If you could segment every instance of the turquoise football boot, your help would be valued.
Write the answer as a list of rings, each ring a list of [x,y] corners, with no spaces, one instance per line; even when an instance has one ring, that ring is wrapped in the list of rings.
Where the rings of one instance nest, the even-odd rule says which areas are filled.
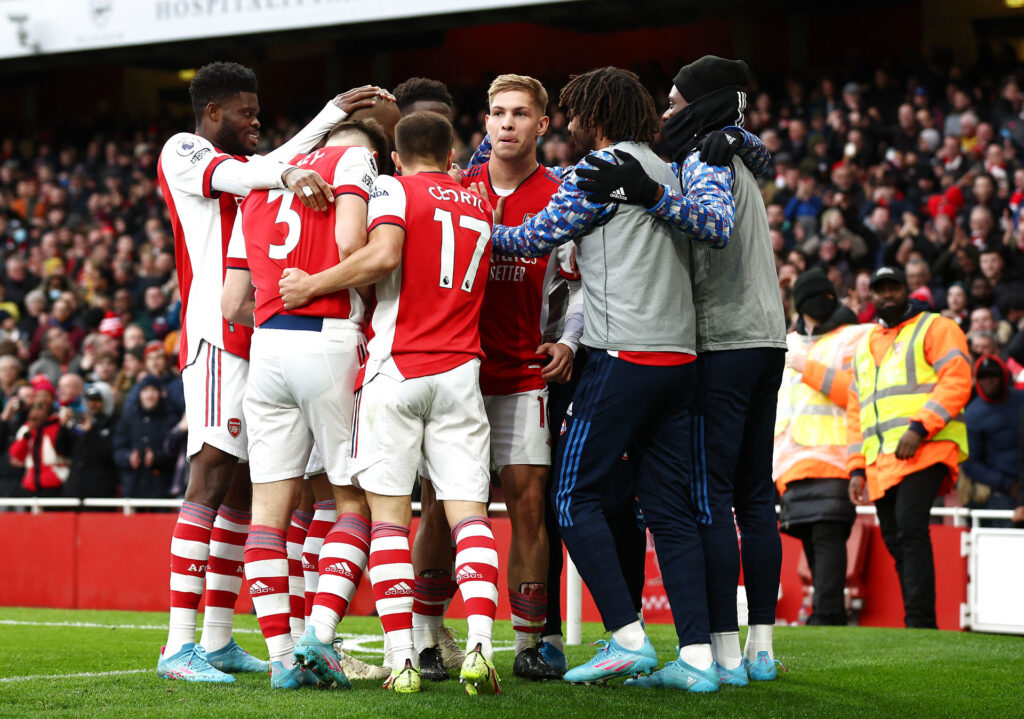
[[[207,661],[215,668],[223,672],[231,674],[238,673],[267,673],[269,669],[269,663],[253,656],[247,652],[232,638],[228,644],[221,648],[206,655]]]
[[[637,651],[628,650],[613,638],[609,641],[599,640],[592,645],[602,645],[602,647],[591,660],[566,672],[563,679],[571,683],[580,684],[604,683],[613,678],[635,676],[639,674],[648,674],[658,666],[657,654],[649,638],[645,637],[644,645]]]
[[[186,643],[176,654],[169,656],[165,656],[162,650],[157,669],[158,676],[162,678],[202,683],[231,683],[236,681],[234,677],[221,671],[210,664],[202,647],[194,643]]]
[[[752,661],[744,656],[743,664],[750,680],[757,681],[771,681],[777,679],[777,666],[786,671],[780,660],[770,658],[767,651],[759,651],[756,660]]]
[[[668,663],[661,669],[648,676],[627,680],[625,686],[645,688],[664,688],[677,689],[697,693],[705,693],[718,691],[719,685],[719,679],[715,664],[702,671],[679,659]]]
[[[749,681],[745,666],[742,661],[739,666],[734,669],[726,669],[716,662],[715,666],[720,684],[729,686],[744,687],[748,685]]]
[[[312,626],[307,626],[294,651],[296,661],[314,674],[320,680],[321,686],[328,688],[351,689],[351,684],[342,667],[342,660],[333,643],[327,643],[319,641]]]

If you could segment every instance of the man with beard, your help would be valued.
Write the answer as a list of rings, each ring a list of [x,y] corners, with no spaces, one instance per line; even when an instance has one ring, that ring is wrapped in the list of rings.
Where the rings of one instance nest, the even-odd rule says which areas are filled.
[[[971,396],[971,370],[965,337],[954,321],[928,311],[925,304],[909,298],[905,275],[899,268],[881,267],[872,277],[871,286],[880,321],[859,343],[854,360],[854,382],[848,397],[847,422],[851,501],[864,505],[874,501],[883,539],[896,564],[904,602],[906,627],[936,628],[934,563],[929,528],[930,509],[936,496],[949,491],[956,482],[960,463],[968,458],[968,442],[963,410]]]
[[[617,165],[596,161],[598,173],[580,173],[590,179],[581,186],[596,198],[609,197],[635,204],[691,237],[693,298],[697,316],[698,387],[693,422],[694,489],[706,568],[713,656],[722,682],[742,686],[750,679],[771,681],[776,675],[772,638],[782,558],[772,477],[773,428],[786,348],[785,321],[764,204],[754,177],[765,165],[751,168],[732,159],[733,152],[753,142],[741,128],[749,70],[744,62],[706,56],[682,68],[674,78],[662,132],[684,188],[711,191],[700,178],[712,170],[723,177],[716,200],[734,209],[722,239],[712,237],[713,222],[695,222],[686,195],[655,181],[635,162],[625,161]],[[749,627],[745,650],[740,654],[736,602],[740,563],[734,526],[740,527]]]

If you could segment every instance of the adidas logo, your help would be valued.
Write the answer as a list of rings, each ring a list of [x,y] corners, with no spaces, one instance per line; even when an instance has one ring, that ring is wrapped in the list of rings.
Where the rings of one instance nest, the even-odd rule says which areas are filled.
[[[736,139],[733,135],[726,133],[725,134],[727,142],[731,145],[735,143]]]
[[[476,570],[470,565],[466,565],[457,572],[456,579],[457,582],[472,580],[483,580],[484,576]]]
[[[609,197],[616,200],[625,201],[627,197],[624,187],[620,187],[610,193]]]
[[[340,561],[326,567],[324,571],[327,573],[333,573],[350,579],[354,579],[354,574],[348,563],[344,561]]]
[[[571,417],[573,416],[573,405],[574,404],[570,403],[567,408],[566,412],[566,416]]]
[[[260,581],[255,581],[250,587],[249,592],[251,596],[260,595],[270,593],[272,593],[274,590]]]
[[[384,594],[385,597],[392,596],[409,596],[413,594],[413,589],[407,583],[403,581],[389,588]]]
[[[313,563],[303,558],[302,562],[302,566],[305,571],[315,571],[316,567]]]

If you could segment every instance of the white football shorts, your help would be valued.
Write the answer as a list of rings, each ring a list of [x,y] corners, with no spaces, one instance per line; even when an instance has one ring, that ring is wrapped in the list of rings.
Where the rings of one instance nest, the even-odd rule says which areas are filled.
[[[483,399],[490,427],[490,438],[491,464],[500,472],[503,467],[510,465],[529,465],[548,466],[551,462],[551,452],[548,416],[548,391],[546,387],[541,389],[506,395],[485,395]]]
[[[246,424],[243,414],[243,402],[249,366],[248,361],[202,340],[195,360],[181,372],[188,428],[186,452],[189,459],[199,452],[205,443],[245,461],[248,457]]]
[[[331,484],[350,486],[349,453],[355,379],[366,340],[356,324],[346,319],[324,319],[322,331],[256,328],[253,335],[249,377],[244,406],[249,438],[250,475],[254,483],[272,482],[305,475],[315,441]]]
[[[486,502],[489,494],[489,429],[479,385],[479,359],[475,358],[451,370],[439,374],[401,380],[379,373],[363,386],[356,396],[356,425],[353,439],[354,483],[366,491],[387,496],[410,496],[422,458],[438,499]]]

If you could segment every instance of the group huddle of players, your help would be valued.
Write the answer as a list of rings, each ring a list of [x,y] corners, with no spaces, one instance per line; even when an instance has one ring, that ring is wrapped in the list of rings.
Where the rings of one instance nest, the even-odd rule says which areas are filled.
[[[536,140],[547,131],[547,93],[534,78],[502,74],[488,92],[490,157],[462,172],[453,166],[452,100],[441,83],[416,78],[389,92],[369,85],[338,96],[297,136],[267,155],[256,156],[259,109],[252,72],[232,63],[214,63],[199,70],[190,88],[198,131],[174,135],[161,152],[158,178],[174,224],[184,322],[180,349],[193,477],[172,539],[171,630],[157,670],[165,678],[229,683],[237,671],[268,671],[273,687],[350,686],[345,669],[361,677],[379,675],[339,649],[337,628],[366,570],[385,635],[385,689],[418,692],[422,678],[444,680],[455,667],[469,694],[499,692],[490,636],[498,602],[499,560],[487,513],[492,468],[497,471],[513,530],[507,572],[516,654],[515,675],[536,680],[560,678],[566,669],[560,631],[545,632],[550,577],[544,499],[552,448],[547,385],[570,380],[583,323],[578,274],[570,251],[528,260],[490,252],[492,223],[515,225],[544,208],[559,186],[559,176],[536,162]],[[270,654],[269,665],[247,654],[231,639],[231,612],[244,575]],[[444,609],[458,590],[469,618],[465,653],[443,626]],[[423,515],[414,545],[410,541],[411,501],[416,481],[422,484]],[[205,590],[203,645],[195,643],[197,609]],[[251,517],[245,512],[251,480]]]
[[[574,141],[587,155],[567,174],[538,165],[535,144],[548,127],[546,90],[534,78],[501,74],[488,88],[487,139],[465,172],[454,167],[451,97],[440,83],[417,78],[389,92],[369,85],[339,95],[285,145],[258,156],[259,106],[253,72],[230,62],[200,68],[189,86],[197,128],[170,138],[159,156],[158,177],[174,229],[183,319],[180,360],[186,402],[190,480],[172,537],[170,630],[157,667],[162,678],[227,683],[235,672],[267,672],[273,688],[349,687],[349,676],[380,676],[386,689],[409,694],[457,669],[467,694],[499,692],[491,635],[498,602],[498,554],[487,512],[492,467],[497,472],[512,528],[507,570],[517,677],[595,684],[626,676],[626,685],[704,692],[776,678],[772,631],[781,557],[770,468],[770,421],[787,344],[764,210],[755,179],[770,159],[761,141],[741,128],[749,71],[744,62],[704,56],[678,71],[662,118],[636,74],[608,66],[573,77],[560,93]],[[567,669],[557,597],[564,541],[612,636],[588,663]],[[662,666],[642,619],[644,525],[652,532],[679,641],[678,658]],[[335,638],[365,570],[385,636],[385,667],[372,668],[345,654]],[[269,650],[269,664],[246,653],[232,638],[232,613],[244,576]],[[751,619],[745,647],[740,652],[735,600],[740,559],[734,536],[737,523],[746,539],[742,556]],[[443,627],[444,608],[460,593],[469,619],[464,652]],[[423,510],[415,542],[410,542],[412,495],[419,478]],[[649,147],[660,128],[674,161],[670,166]],[[582,355],[588,356],[575,390],[565,390]],[[205,598],[202,644],[196,644],[197,608]],[[553,445],[557,470],[547,491]],[[733,397],[737,377],[750,385]]]

